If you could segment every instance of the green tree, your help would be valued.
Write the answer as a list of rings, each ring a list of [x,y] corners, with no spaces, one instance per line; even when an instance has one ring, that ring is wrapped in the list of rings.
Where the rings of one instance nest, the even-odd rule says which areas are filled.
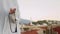
[[[36,22],[32,22],[32,24],[36,25],[38,23]]]
[[[43,25],[41,24],[45,23],[48,24],[47,20],[41,20],[40,22],[40,20],[36,22],[31,22],[36,25],[37,24]]]

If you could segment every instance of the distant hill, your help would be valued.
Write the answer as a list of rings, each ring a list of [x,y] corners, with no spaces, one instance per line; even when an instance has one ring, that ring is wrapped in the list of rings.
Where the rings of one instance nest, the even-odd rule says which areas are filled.
[[[26,19],[20,19],[20,24],[28,24],[32,21]]]

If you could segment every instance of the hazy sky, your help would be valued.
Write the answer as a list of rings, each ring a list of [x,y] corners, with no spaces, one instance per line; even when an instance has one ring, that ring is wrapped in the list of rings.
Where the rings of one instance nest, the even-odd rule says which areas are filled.
[[[48,19],[55,20],[60,20],[60,0],[18,0],[20,11],[21,15],[20,13],[21,17],[21,18],[26,19],[39,20],[47,19],[48,21]]]

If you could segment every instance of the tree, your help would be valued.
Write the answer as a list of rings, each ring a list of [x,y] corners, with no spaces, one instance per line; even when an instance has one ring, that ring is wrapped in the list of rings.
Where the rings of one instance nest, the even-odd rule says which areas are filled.
[[[32,22],[32,24],[36,25],[37,23],[36,22]]]
[[[37,24],[43,25],[41,24],[45,23],[47,24],[49,23],[45,20],[41,20],[43,21],[32,22],[32,23],[36,25]]]

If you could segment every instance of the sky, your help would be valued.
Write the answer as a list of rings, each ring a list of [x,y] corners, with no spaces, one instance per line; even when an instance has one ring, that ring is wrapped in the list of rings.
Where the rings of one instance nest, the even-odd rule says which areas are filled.
[[[18,3],[20,11],[20,17],[24,19],[27,19],[35,21],[38,20],[60,20],[60,0],[18,0]]]

